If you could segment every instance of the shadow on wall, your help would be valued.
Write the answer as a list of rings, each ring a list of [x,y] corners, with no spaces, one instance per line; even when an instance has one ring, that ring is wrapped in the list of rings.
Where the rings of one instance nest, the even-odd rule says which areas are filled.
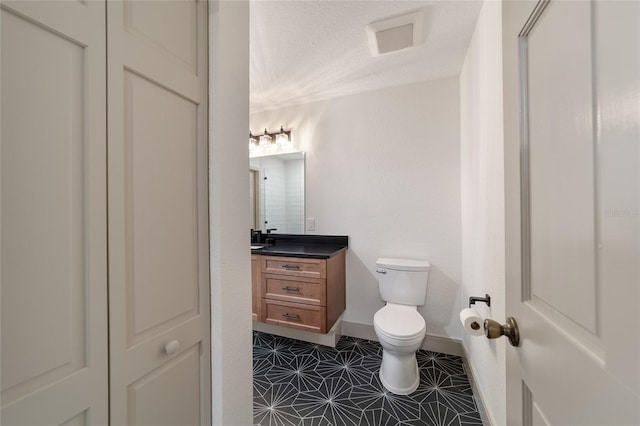
[[[373,324],[373,314],[384,305],[379,293],[377,278],[369,263],[362,260],[352,249],[347,251],[347,264],[346,291],[347,305],[344,320],[364,324]]]
[[[328,107],[328,102],[318,102],[311,105],[305,105],[305,110],[295,106],[287,107],[275,110],[269,110],[251,113],[250,120],[250,129],[259,131],[264,128],[276,129],[282,126],[292,130],[292,137],[293,147],[292,151],[303,151],[307,153],[307,156],[313,155],[314,147],[314,135],[316,135],[316,129],[323,118]]]
[[[459,322],[452,319],[457,317],[457,313],[462,309],[460,299],[461,285],[442,272],[438,267],[431,264],[428,281],[426,301],[424,306],[417,308],[426,320],[427,334],[457,339],[462,339],[462,331]],[[443,322],[442,319],[451,319],[451,322]]]

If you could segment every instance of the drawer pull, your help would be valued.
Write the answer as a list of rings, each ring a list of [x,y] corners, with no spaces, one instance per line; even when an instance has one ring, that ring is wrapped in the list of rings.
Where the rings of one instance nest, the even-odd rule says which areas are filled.
[[[287,313],[285,313],[281,315],[288,319],[292,319],[299,320],[301,319],[299,315],[295,315]]]
[[[288,292],[291,292],[300,293],[300,289],[296,287],[290,287],[286,286],[288,287],[283,287],[282,290],[284,290]]]
[[[300,266],[298,265],[294,265],[284,264],[286,265],[282,265],[282,268],[289,270],[300,270]]]

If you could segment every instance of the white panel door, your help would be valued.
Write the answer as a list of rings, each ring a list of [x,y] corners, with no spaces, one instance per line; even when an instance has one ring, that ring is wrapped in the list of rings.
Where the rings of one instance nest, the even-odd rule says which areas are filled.
[[[108,419],[106,181],[106,94],[105,3],[100,1],[80,2],[3,1],[0,6],[1,106],[0,168],[1,200],[1,395],[0,424],[5,425],[107,425]]]
[[[504,2],[503,14],[504,60],[505,152],[507,208],[507,311],[519,323],[521,343],[518,348],[508,347],[507,389],[508,425],[640,425],[640,230],[640,2],[539,1],[535,2]]]
[[[117,425],[193,425],[210,423],[210,385],[207,144],[207,1],[111,1],[107,3],[108,26],[109,246],[110,371],[111,423]]]

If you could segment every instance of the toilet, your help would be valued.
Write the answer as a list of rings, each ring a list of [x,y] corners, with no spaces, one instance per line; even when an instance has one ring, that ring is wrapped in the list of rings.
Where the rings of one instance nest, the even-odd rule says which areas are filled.
[[[376,263],[376,268],[380,294],[386,305],[375,313],[373,322],[376,335],[383,349],[382,363],[380,369],[380,378],[384,387],[394,394],[406,395],[415,391],[419,384],[420,379],[416,357],[416,352],[420,347],[426,333],[426,327],[424,319],[416,309],[425,303],[428,276],[430,265],[427,261],[418,260],[387,258],[379,258]]]

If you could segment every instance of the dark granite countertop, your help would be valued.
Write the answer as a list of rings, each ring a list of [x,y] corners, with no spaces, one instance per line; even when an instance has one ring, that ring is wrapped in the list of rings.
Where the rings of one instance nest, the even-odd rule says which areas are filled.
[[[311,258],[326,259],[332,257],[348,248],[348,236],[303,235],[283,234],[270,234],[269,238],[273,239],[276,244],[270,245],[265,245],[263,248],[250,250],[252,254],[266,255],[271,256],[281,256],[305,258]],[[253,243],[251,245],[263,245]]]

